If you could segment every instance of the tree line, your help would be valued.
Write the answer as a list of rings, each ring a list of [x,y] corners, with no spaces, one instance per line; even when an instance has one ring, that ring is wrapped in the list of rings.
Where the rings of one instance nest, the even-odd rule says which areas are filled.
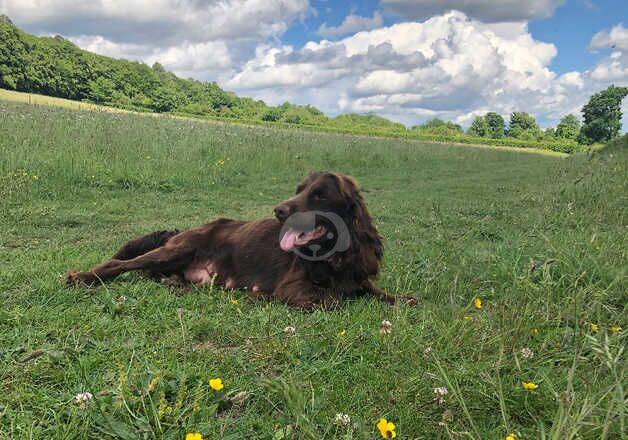
[[[577,150],[577,145],[606,141],[618,135],[621,127],[621,101],[628,92],[626,87],[612,87],[593,96],[583,110],[584,122],[582,126],[575,115],[566,115],[555,129],[541,130],[532,116],[524,112],[513,112],[507,128],[503,117],[493,111],[476,118],[466,133],[456,124],[435,119],[408,129],[403,125],[374,114],[344,114],[330,119],[314,106],[302,106],[286,103],[272,107],[262,101],[235,95],[220,88],[216,83],[179,78],[158,63],[151,66],[138,62],[113,59],[83,50],[61,37],[35,37],[20,30],[5,16],[0,16],[0,88],[89,102],[137,111],[172,113],[207,118],[225,118],[273,123],[296,124],[348,132],[375,135],[388,135],[445,141],[480,142],[489,144],[547,148],[569,152]]]
[[[505,137],[520,139],[536,140],[567,139],[576,141],[580,144],[589,145],[593,143],[607,142],[619,135],[621,128],[621,102],[628,93],[628,88],[611,85],[607,89],[592,95],[589,101],[582,109],[584,120],[582,126],[577,116],[570,114],[563,117],[555,128],[551,127],[542,130],[533,116],[525,112],[515,112],[511,113],[508,127],[506,127],[503,117],[495,112],[489,112],[485,115],[476,117],[468,130],[468,134],[479,137],[497,139]]]

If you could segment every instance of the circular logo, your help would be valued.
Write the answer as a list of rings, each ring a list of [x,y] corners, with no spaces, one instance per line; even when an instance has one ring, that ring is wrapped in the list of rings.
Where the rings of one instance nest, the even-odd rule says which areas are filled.
[[[279,238],[281,250],[292,252],[304,259],[312,261],[318,261],[327,259],[335,253],[346,251],[350,245],[350,234],[347,226],[342,218],[334,212],[312,211],[296,212],[286,219],[281,229]]]

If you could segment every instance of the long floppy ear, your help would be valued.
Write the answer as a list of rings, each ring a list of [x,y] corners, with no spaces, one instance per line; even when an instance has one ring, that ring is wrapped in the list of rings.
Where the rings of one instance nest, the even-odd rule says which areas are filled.
[[[347,202],[347,210],[344,218],[351,235],[350,247],[345,256],[340,260],[334,260],[339,268],[350,263],[358,278],[362,281],[378,275],[380,265],[384,250],[382,239],[373,223],[359,189],[358,183],[352,177],[334,174],[341,194]]]

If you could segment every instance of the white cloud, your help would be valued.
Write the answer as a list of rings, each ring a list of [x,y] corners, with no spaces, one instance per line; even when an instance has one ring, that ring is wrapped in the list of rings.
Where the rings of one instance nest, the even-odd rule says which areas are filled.
[[[591,78],[597,81],[608,82],[621,82],[625,83],[628,82],[628,52],[624,52],[616,51],[596,65],[590,73]]]
[[[375,11],[372,18],[364,17],[351,14],[346,17],[340,25],[336,27],[328,26],[324,23],[319,27],[318,34],[325,38],[330,38],[342,35],[375,29],[381,27],[383,24],[383,17],[380,11]]]
[[[4,0],[0,5],[0,12],[6,14],[18,25],[32,31],[49,32],[62,32],[67,36],[90,35],[100,35],[111,41],[154,45],[167,43],[172,46],[183,40],[195,42],[202,42],[221,39],[252,39],[276,36],[284,32],[292,21],[307,14],[310,9],[308,0],[99,0],[80,2],[73,0]]]
[[[588,47],[592,51],[604,48],[615,48],[624,51],[628,51],[628,29],[624,27],[622,23],[620,23],[612,28],[610,31],[604,30],[599,32],[594,35]]]
[[[252,56],[256,45],[261,41],[279,37],[296,19],[301,19],[312,12],[308,0],[99,0],[79,2],[74,0],[0,0],[0,13],[6,14],[19,26],[30,32],[41,34],[62,34],[84,49],[108,56],[143,61],[149,64],[158,61],[168,69],[179,75],[204,80],[222,80],[232,73],[233,66],[239,65]]]
[[[622,22],[612,27],[610,31],[604,30],[599,32],[594,35],[588,47],[589,50],[594,51],[601,49],[608,48],[612,49],[611,54],[598,62],[588,73],[589,76],[593,81],[605,83],[615,83],[619,85],[628,85],[628,29],[624,27]],[[624,105],[628,108],[628,104]]]
[[[401,23],[367,32],[361,32],[338,41],[310,42],[298,50],[290,46],[259,45],[256,54],[226,84],[228,88],[277,104],[286,100],[303,104],[311,103],[330,113],[372,111],[412,125],[427,118],[437,116],[468,125],[475,115],[495,110],[506,117],[513,111],[527,111],[537,116],[543,125],[554,124],[569,111],[577,114],[591,94],[606,87],[613,81],[626,81],[628,77],[623,54],[614,54],[603,59],[589,71],[556,74],[549,67],[557,52],[554,45],[535,40],[528,31],[526,22],[489,24],[471,19],[461,12],[450,12],[419,23]]]
[[[386,11],[399,15],[410,20],[420,20],[435,15],[445,13],[452,10],[463,11],[467,16],[487,22],[497,22],[518,21],[542,18],[551,16],[557,7],[563,4],[565,0],[441,0],[437,1],[431,0],[380,0]]]
[[[98,54],[116,58],[135,59],[143,59],[146,55],[147,47],[141,44],[127,43],[116,43],[98,35],[82,35],[74,37],[69,37],[69,40],[81,48]]]
[[[236,64],[232,57],[232,51],[224,40],[195,43],[184,42],[180,45],[163,48],[130,43],[118,43],[108,40],[101,36],[77,36],[69,39],[78,46],[88,51],[111,57],[135,60],[140,60],[149,65],[157,62],[163,65],[167,71],[171,71],[184,78],[223,80],[233,73]]]

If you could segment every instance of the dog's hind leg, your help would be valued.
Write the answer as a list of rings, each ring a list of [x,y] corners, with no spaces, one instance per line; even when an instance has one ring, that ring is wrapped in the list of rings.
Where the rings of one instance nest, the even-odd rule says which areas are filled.
[[[149,251],[139,256],[127,260],[113,259],[108,260],[100,264],[85,272],[71,272],[66,275],[66,284],[82,284],[89,285],[110,280],[125,272],[140,270],[144,270],[156,273],[163,273],[174,272],[182,269],[188,265],[196,254],[196,248],[191,246],[179,244],[175,245],[168,244]]]
[[[122,247],[120,248],[112,258],[118,260],[129,260],[144,254],[150,251],[165,245],[170,238],[179,233],[179,230],[170,231],[165,230],[161,231],[157,231],[137,238],[129,241]]]

